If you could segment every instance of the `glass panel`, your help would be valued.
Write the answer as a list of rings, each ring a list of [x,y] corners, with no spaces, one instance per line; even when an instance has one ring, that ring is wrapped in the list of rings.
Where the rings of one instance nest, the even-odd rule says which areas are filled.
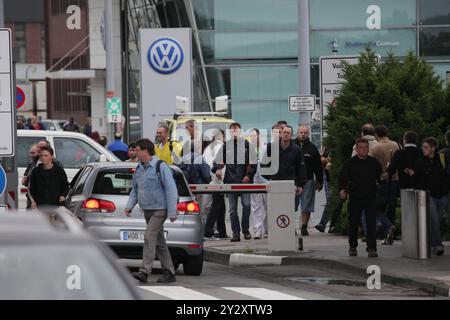
[[[231,106],[233,119],[241,124],[244,131],[255,127],[261,130],[265,129],[269,133],[272,126],[279,120],[285,120],[296,129],[299,119],[298,113],[290,113],[288,110],[288,100],[286,96],[286,99],[275,101],[232,101]]]
[[[288,29],[297,29],[298,6],[297,6],[298,0],[197,0],[192,1],[196,16],[199,29],[208,30],[214,29],[219,30],[244,30],[255,29],[259,30]]]
[[[262,59],[284,59],[289,58],[294,59],[298,57],[298,32],[206,32],[204,31],[200,33],[200,39],[206,64],[215,63],[219,63],[223,60]]]
[[[405,56],[409,50],[416,52],[416,33],[415,29],[398,29],[394,30],[371,30],[349,31],[315,31],[311,32],[311,57],[312,61],[318,61],[319,57],[323,55],[331,55],[331,43],[336,39],[338,46],[338,55],[351,55],[358,54],[363,51],[368,45],[382,56],[386,56],[388,52],[392,52],[398,56]]]
[[[428,59],[450,59],[450,28],[428,28],[420,30],[420,55],[424,56]]]
[[[416,24],[416,0],[338,0],[314,0],[310,2],[310,24],[311,28],[332,28],[330,29],[356,27],[366,28],[368,20],[373,14],[373,10],[367,13],[369,6],[376,5],[380,8],[381,28],[392,26],[398,26],[403,25],[408,26]]]
[[[426,25],[435,25],[450,24],[450,1],[446,0],[419,0],[419,9],[420,23]]]
[[[39,141],[47,139],[44,137],[17,137],[17,146],[15,154],[16,160],[16,165],[17,167],[26,168],[31,161],[31,158],[29,154],[29,151],[32,145],[37,144]]]
[[[88,163],[95,162],[99,161],[100,155],[98,151],[82,140],[66,138],[54,138],[55,150],[55,155],[58,161],[62,163],[63,167],[67,169],[72,168],[81,168]]]
[[[445,63],[441,64],[432,64],[433,67],[436,74],[440,76],[444,81],[447,81],[447,73],[450,73],[450,63]]]
[[[297,66],[282,66],[278,67],[270,66],[250,66],[248,67],[207,67],[208,80],[212,89],[211,93],[213,98],[223,95],[227,95],[232,99],[272,99],[276,100],[281,98],[284,99],[298,92],[298,70]]]

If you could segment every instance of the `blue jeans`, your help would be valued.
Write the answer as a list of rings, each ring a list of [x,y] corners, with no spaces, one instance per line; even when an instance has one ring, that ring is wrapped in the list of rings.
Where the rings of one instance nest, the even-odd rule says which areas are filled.
[[[239,220],[238,212],[237,208],[238,202],[238,197],[241,196],[241,203],[243,208],[242,223],[242,229],[243,233],[249,233],[249,224],[251,208],[251,198],[250,194],[228,194],[229,203],[230,217],[233,235],[240,235],[241,230],[241,226]]]
[[[441,221],[443,212],[447,207],[448,199],[448,195],[438,198],[430,197],[430,219],[431,243],[431,247],[434,248],[442,246],[441,233],[440,226],[441,228]]]

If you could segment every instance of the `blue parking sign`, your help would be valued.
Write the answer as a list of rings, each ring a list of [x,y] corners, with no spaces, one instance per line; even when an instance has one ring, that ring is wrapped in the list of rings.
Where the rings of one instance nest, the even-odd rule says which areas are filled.
[[[6,188],[7,180],[6,173],[4,169],[0,165],[0,197],[3,196],[4,193]]]

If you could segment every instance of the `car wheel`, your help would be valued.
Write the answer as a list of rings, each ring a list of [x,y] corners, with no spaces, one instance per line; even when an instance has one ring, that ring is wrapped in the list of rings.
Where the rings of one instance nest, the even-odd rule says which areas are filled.
[[[192,256],[185,258],[183,265],[183,268],[185,275],[193,275],[197,276],[201,274],[202,273],[203,265],[203,253],[200,255],[196,256]]]

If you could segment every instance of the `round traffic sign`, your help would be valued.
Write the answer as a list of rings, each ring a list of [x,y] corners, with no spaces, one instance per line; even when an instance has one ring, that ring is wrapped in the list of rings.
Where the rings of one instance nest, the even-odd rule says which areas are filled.
[[[0,165],[0,197],[3,196],[4,193],[6,189],[7,179],[5,170]]]
[[[288,216],[286,215],[280,215],[277,219],[277,225],[281,228],[283,229],[288,227],[290,224],[290,220]]]
[[[16,109],[18,109],[22,107],[25,104],[26,98],[24,91],[19,87],[17,85],[16,90]]]

